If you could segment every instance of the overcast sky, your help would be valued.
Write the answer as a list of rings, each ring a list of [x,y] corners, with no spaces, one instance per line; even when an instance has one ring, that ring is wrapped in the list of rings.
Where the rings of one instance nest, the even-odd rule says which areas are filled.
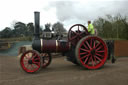
[[[52,24],[58,21],[61,21],[67,29],[71,26],[76,23],[84,24],[87,23],[88,20],[92,20],[92,21],[100,16],[104,16],[107,14],[115,15],[119,13],[123,15],[128,15],[128,0],[0,0],[0,30],[4,29],[6,27],[12,27],[12,24],[17,21],[20,21],[26,23],[35,21],[34,20],[34,11],[40,11],[40,23],[42,26],[47,23],[52,23]]]

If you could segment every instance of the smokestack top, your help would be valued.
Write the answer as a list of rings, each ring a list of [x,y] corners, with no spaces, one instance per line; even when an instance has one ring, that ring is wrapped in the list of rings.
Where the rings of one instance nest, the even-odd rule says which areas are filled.
[[[38,11],[34,11],[34,13],[41,13]]]
[[[40,25],[40,12],[36,11],[34,13],[35,24],[34,33],[34,39],[39,39],[40,37],[40,31],[39,33]]]

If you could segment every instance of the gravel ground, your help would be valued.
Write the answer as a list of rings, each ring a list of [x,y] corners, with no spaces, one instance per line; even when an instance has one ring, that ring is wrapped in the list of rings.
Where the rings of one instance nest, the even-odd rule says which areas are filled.
[[[65,57],[54,58],[51,64],[48,68],[42,69],[38,72],[34,74],[29,74],[23,71],[20,66],[19,61],[20,60],[16,57],[6,56],[0,56],[0,85],[95,85],[128,85],[128,57],[126,57],[118,58],[115,64],[112,64],[112,63],[108,61],[105,65],[104,68],[96,70],[86,70],[65,60]]]

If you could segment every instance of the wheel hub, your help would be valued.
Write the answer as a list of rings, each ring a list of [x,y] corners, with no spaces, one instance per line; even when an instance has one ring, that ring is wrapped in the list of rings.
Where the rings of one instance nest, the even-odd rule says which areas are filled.
[[[33,60],[28,60],[28,64],[33,64],[32,61]]]
[[[91,52],[92,55],[95,55],[95,49],[92,49]]]

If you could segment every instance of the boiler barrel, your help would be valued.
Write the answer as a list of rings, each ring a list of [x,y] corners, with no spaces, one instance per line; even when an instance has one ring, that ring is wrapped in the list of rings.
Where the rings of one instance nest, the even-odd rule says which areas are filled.
[[[70,43],[65,40],[45,40],[41,39],[39,40],[34,42],[33,45],[33,49],[38,50],[40,52],[45,52],[43,53],[47,52],[51,52],[49,53],[54,52],[65,52],[69,50],[70,48]],[[36,44],[37,43],[39,44]]]

